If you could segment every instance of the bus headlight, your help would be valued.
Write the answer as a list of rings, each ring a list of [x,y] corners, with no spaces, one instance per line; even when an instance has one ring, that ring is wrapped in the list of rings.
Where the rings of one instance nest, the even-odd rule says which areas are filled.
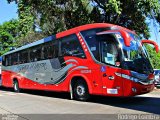
[[[139,79],[125,74],[115,73],[117,76],[130,80],[134,82],[139,82],[140,80]]]

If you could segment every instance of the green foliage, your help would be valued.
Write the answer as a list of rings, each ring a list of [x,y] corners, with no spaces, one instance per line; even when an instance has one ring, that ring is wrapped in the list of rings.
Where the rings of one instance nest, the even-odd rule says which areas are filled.
[[[108,0],[108,4],[107,2],[106,5],[105,5],[107,9],[106,8],[106,12],[110,12],[113,11],[113,13],[118,13],[116,14],[120,15],[122,10],[120,7],[120,1],[114,0]]]
[[[2,24],[1,26],[0,24],[0,50],[1,48],[0,55],[1,55],[10,50],[11,48],[16,46],[16,39],[15,39],[18,35],[19,33],[17,27],[19,23],[18,21],[13,19],[14,20],[11,20]]]
[[[55,34],[55,33],[66,30],[73,27],[88,23],[92,23],[91,22],[89,15],[89,12],[87,11],[91,10],[88,8],[89,4],[90,3],[85,0],[65,0],[67,1],[59,0],[46,0],[36,1],[28,0],[26,4],[30,6],[28,7],[31,7],[31,12],[32,14],[35,18],[35,24],[40,27],[43,33],[47,35]]]
[[[159,13],[160,15],[160,7],[159,0],[121,0],[92,0],[92,1],[96,2],[97,5],[94,7],[101,8],[100,10],[103,11],[103,21],[106,22],[117,24],[128,28],[132,30],[134,30],[140,35],[145,38],[149,38],[150,36],[149,31],[148,24],[145,22],[147,17],[149,18],[153,17],[153,16],[157,18],[157,21],[159,21],[158,16]]]
[[[20,32],[20,36],[25,36],[28,32],[29,31],[33,30],[34,18],[32,14],[31,13],[31,7],[29,6],[24,5],[27,3],[21,0],[19,0],[18,8],[19,16],[19,27],[18,25]]]
[[[150,18],[154,17],[158,20],[156,21],[159,22],[160,10],[160,1],[158,0],[102,0],[48,0],[17,0],[6,0],[9,2],[15,1],[18,5],[18,9],[19,13],[21,35],[26,36],[28,32],[30,32],[34,31],[37,26],[42,30],[42,34],[45,35],[49,35],[75,27],[81,25],[89,23],[100,22],[104,22],[111,23],[123,26],[136,31],[141,37],[148,38],[150,37],[148,25],[146,22],[146,17]]]
[[[160,52],[157,54],[155,50],[152,46],[148,45],[146,45],[146,48],[149,54],[152,65],[154,69],[160,69]]]
[[[31,31],[27,32],[28,33],[24,36],[21,36],[16,39],[18,39],[17,42],[18,46],[20,46],[25,45],[34,41],[35,41],[39,40],[45,37],[48,37],[44,35],[43,34],[32,31]]]

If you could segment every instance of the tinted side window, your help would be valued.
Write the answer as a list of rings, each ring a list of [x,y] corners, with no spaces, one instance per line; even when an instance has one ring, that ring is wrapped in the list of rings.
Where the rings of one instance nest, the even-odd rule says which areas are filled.
[[[19,54],[19,64],[28,63],[29,61],[28,48],[27,50],[21,51]]]
[[[64,56],[72,56],[76,57],[85,58],[85,55],[80,43],[76,35],[74,34],[75,35],[66,36],[68,37],[61,38],[61,55]]]
[[[5,66],[6,66],[6,56],[3,56],[2,59],[2,65]]]
[[[7,66],[9,66],[9,55],[5,55],[7,56],[3,56],[5,57],[4,60],[6,61],[3,63]]]
[[[11,56],[11,65],[15,65],[18,64],[18,53],[12,53]]]
[[[48,43],[47,43],[43,45],[42,52],[43,59],[48,59],[57,58],[58,56],[58,41],[53,41]]]
[[[40,46],[37,46],[30,49],[30,60],[31,62],[40,61],[42,57],[41,54],[41,50],[42,50]]]
[[[7,66],[10,66],[11,64],[11,55],[7,55]]]
[[[85,39],[87,43],[89,48],[90,48],[90,50],[95,58],[96,60],[100,61],[100,52],[99,48],[100,50],[99,43],[97,40],[96,35],[92,35],[94,36],[86,36]]]

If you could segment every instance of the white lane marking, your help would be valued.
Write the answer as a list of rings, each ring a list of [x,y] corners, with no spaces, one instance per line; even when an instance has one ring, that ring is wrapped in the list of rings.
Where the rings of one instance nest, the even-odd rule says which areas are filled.
[[[10,96],[15,95],[16,95],[16,93],[3,93],[6,95],[12,95]]]
[[[12,96],[16,95],[16,93],[8,92],[0,92],[0,96]]]

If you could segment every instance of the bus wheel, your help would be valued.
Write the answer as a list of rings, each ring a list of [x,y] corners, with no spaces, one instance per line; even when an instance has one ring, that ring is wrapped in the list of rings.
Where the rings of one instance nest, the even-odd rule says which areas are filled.
[[[20,92],[20,90],[19,85],[17,80],[15,80],[13,86],[15,92]]]
[[[74,85],[73,90],[73,95],[76,100],[84,101],[88,100],[89,96],[88,86],[87,86],[86,82],[82,80],[78,80]]]

